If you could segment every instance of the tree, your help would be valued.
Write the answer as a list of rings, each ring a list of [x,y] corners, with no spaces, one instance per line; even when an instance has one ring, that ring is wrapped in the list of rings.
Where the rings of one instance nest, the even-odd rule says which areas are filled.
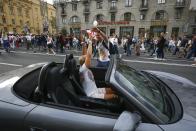
[[[52,28],[53,29],[51,30],[56,29],[56,18],[52,16],[52,19],[50,21]]]
[[[67,30],[64,26],[61,30],[61,34],[66,35],[67,35]]]

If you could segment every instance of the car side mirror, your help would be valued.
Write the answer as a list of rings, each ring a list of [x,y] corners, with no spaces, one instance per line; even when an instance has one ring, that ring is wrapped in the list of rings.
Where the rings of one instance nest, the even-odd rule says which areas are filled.
[[[132,113],[128,111],[124,111],[124,113],[123,111],[117,120],[113,129],[113,131],[134,131],[140,122],[141,120],[141,116],[137,113]]]

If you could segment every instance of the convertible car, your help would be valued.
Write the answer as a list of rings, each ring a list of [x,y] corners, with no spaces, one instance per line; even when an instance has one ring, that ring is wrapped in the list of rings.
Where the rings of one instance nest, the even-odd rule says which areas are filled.
[[[3,131],[171,131],[175,130],[180,131],[196,131],[196,91],[194,83],[190,84],[186,79],[169,74],[153,71],[138,71],[127,65],[121,60],[114,57],[111,58],[109,69],[93,67],[91,69],[94,75],[96,83],[98,88],[103,87],[110,87],[117,93],[118,98],[107,100],[87,97],[79,80],[79,67],[72,54],[65,58],[64,63],[54,63],[56,62],[34,64],[29,66],[6,73],[0,74],[0,130]]]

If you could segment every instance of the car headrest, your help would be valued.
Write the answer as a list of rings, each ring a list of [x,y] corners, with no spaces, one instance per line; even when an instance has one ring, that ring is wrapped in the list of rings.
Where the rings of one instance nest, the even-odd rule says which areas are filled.
[[[64,61],[64,70],[66,68],[68,72],[69,76],[74,75],[75,72],[77,67],[77,63],[73,56],[73,54],[69,54],[71,55],[66,55],[66,57]]]
[[[38,89],[40,93],[40,95],[44,96],[42,95],[46,94],[47,89],[46,88],[46,83],[49,70],[53,67],[57,65],[56,64],[55,62],[51,62],[49,63],[44,65],[41,70],[39,75],[38,84]]]

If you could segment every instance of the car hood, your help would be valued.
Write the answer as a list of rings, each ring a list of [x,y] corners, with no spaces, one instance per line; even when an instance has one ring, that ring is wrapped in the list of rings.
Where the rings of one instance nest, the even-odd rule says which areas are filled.
[[[185,120],[192,121],[196,122],[196,84],[189,80],[180,76],[174,74],[163,72],[158,71],[144,70],[147,72],[152,74],[156,76],[161,80],[167,84],[175,93],[181,102],[183,107],[184,112],[183,119]]]
[[[36,64],[30,65],[26,67],[15,70],[8,72],[0,74],[0,101],[5,101],[3,102],[11,103],[16,105],[25,106],[30,104],[20,99],[14,95],[12,88],[15,83],[23,76],[29,72],[31,72],[33,70],[43,66],[46,63],[38,63]]]

